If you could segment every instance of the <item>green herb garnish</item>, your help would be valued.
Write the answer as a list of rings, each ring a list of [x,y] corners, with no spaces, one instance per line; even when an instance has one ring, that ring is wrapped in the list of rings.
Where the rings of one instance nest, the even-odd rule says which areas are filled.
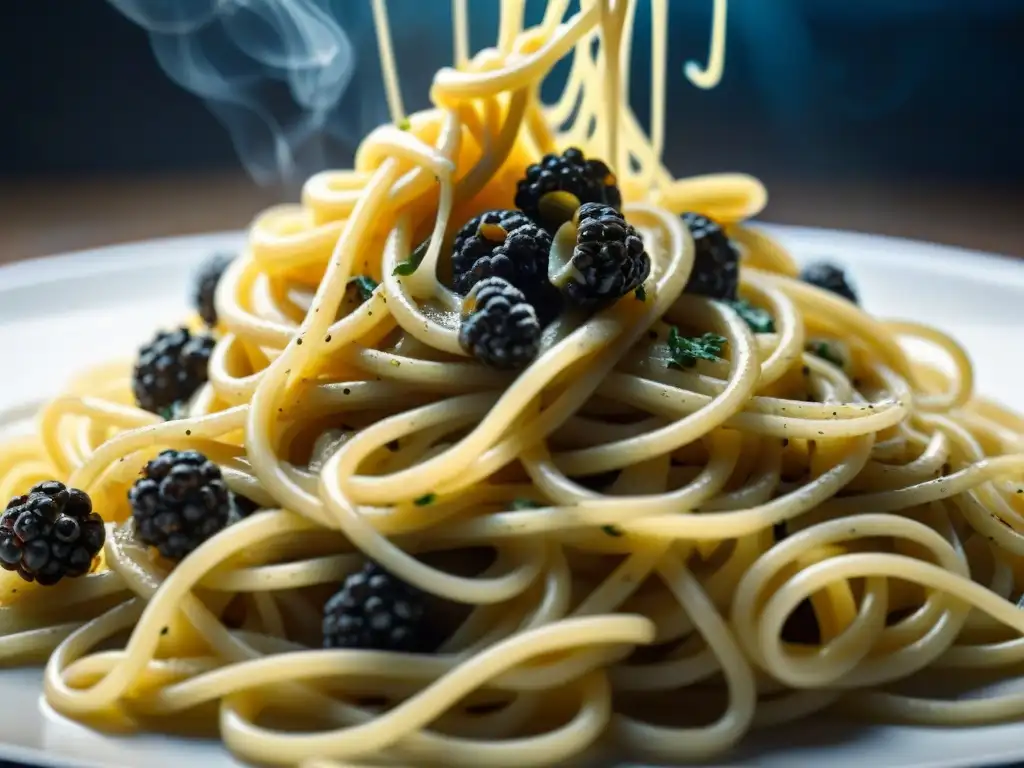
[[[843,355],[837,345],[827,340],[815,339],[808,342],[806,349],[812,354],[826,361],[831,363],[841,369],[845,367],[845,360]]]
[[[399,130],[406,131],[410,130],[411,126],[411,122],[408,118],[404,118],[396,124]]]
[[[423,259],[429,247],[430,240],[428,239],[419,245],[412,253],[409,260],[396,265],[392,274],[396,276],[407,276],[412,275],[416,271]]]
[[[624,534],[622,530],[613,525],[605,525],[600,528],[607,535],[613,537],[622,537]]]
[[[159,414],[165,421],[177,420],[186,416],[186,412],[185,405],[179,401],[160,409]]]
[[[647,296],[645,288],[642,284],[636,288],[635,293],[635,298],[640,301],[646,301]]]
[[[745,300],[740,299],[724,302],[728,305],[746,322],[753,332],[758,333],[773,333],[775,330],[774,322],[772,316],[765,310],[754,306]]]
[[[370,277],[365,275],[359,275],[349,278],[348,285],[353,285],[357,288],[362,300],[366,301],[370,299],[374,290],[378,287],[378,283]]]
[[[512,501],[512,510],[519,511],[538,508],[542,507],[542,504],[531,499],[523,498],[518,498]]]
[[[711,333],[707,333],[699,337],[686,337],[681,335],[676,327],[672,326],[669,331],[668,340],[668,345],[671,358],[670,366],[678,368],[686,368],[693,367],[699,359],[714,361],[718,360],[723,346],[728,340],[724,337]]]
[[[436,494],[432,493],[428,493],[414,500],[414,504],[417,506],[426,506],[432,504],[436,499]]]

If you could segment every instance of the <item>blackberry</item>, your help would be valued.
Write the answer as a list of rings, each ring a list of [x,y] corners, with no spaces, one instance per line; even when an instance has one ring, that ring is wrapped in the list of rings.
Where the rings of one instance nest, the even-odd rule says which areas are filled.
[[[128,494],[139,540],[158,549],[163,556],[171,560],[179,561],[228,524],[231,510],[230,494],[218,467],[197,451],[165,450],[147,464]]]
[[[512,262],[512,257],[502,249],[503,260],[495,259],[495,252],[505,246],[509,235],[524,227],[530,227],[532,231],[537,229],[532,220],[520,211],[499,209],[485,212],[466,223],[455,236],[452,255],[453,289],[464,296],[480,278],[496,274],[510,280],[512,274],[519,272],[519,265]],[[481,269],[491,268],[495,271],[473,277],[472,270],[479,260],[486,258],[499,262]],[[530,276],[535,259],[527,259],[523,265],[524,277]],[[546,268],[546,252],[542,266]],[[550,236],[546,240],[550,248]]]
[[[208,363],[216,342],[212,337],[204,334],[192,335],[187,328],[183,327],[173,331],[162,331],[148,344],[141,349],[134,369],[132,385],[134,394],[139,407],[166,417],[191,397],[208,378]]]
[[[78,577],[88,573],[104,544],[106,532],[102,518],[93,511],[90,497],[81,490],[69,488],[59,481],[45,481],[34,486],[28,494],[13,498],[0,518],[0,566],[9,571],[16,571],[26,581],[36,581],[42,585],[53,585],[65,577]]]
[[[524,178],[518,182],[515,203],[517,207],[553,232],[572,216],[571,203],[568,210],[557,210],[566,207],[565,201],[559,201],[551,207],[541,202],[551,192],[565,192],[575,197],[575,206],[585,203],[600,203],[618,209],[622,207],[622,198],[614,175],[606,163],[598,159],[587,159],[580,149],[573,147],[565,150],[561,155],[549,154],[544,156],[540,162],[527,167]]]
[[[456,236],[453,251],[453,287],[459,294],[466,295],[475,284],[488,277],[502,277],[522,291],[530,304],[534,306],[542,325],[546,325],[556,317],[561,308],[561,294],[547,281],[547,268],[551,242],[551,236],[519,211],[495,210],[483,214],[467,223]]]
[[[214,327],[217,322],[217,315],[214,303],[214,298],[217,286],[225,270],[235,257],[230,254],[220,253],[213,255],[203,262],[197,271],[194,280],[193,302],[197,311],[208,327]]]
[[[835,265],[825,262],[816,262],[805,267],[801,272],[800,276],[803,281],[829,291],[843,297],[855,304],[859,303],[856,292],[847,280],[843,269]]]
[[[425,596],[421,591],[399,579],[374,562],[369,562],[360,570],[348,576],[339,591],[328,600],[324,608],[323,631],[323,644],[325,648],[342,648],[418,652],[425,650]]]
[[[644,248],[643,240],[634,228],[628,224],[622,214],[610,206],[597,203],[584,203],[576,213],[576,226],[564,225],[556,235],[549,264],[549,276],[553,284],[561,288],[570,303],[581,307],[594,308],[611,302],[638,288],[650,274],[650,259]],[[569,260],[563,257],[575,228],[575,243]]]
[[[483,363],[498,368],[510,369],[524,367],[538,352],[541,327],[535,310],[527,301],[522,291],[501,277],[491,277],[480,281],[469,294],[463,306],[469,311],[463,316],[459,331],[459,342],[464,349]]]
[[[693,237],[695,249],[693,269],[684,290],[687,293],[705,296],[709,298],[730,301],[736,299],[739,279],[739,255],[718,223],[707,217],[697,213],[687,212],[680,215]]]

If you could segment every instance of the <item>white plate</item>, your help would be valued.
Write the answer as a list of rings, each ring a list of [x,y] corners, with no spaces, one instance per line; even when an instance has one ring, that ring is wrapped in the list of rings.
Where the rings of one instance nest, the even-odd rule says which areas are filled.
[[[185,313],[192,269],[212,251],[238,247],[241,235],[222,234],[132,244],[16,264],[0,269],[0,358],[8,363],[0,380],[0,419],[7,420],[59,392],[68,375],[103,358],[132,354],[155,328],[176,323]],[[1024,408],[1024,364],[1017,339],[1024,328],[1024,265],[1010,260],[941,246],[847,233],[777,227],[775,231],[801,260],[827,257],[849,267],[866,307],[877,315],[921,320],[953,334],[966,345],[975,364],[979,391]],[[988,765],[1024,759],[1024,724],[962,729],[851,726],[820,721],[753,735],[741,751],[729,756],[728,763],[786,767],[806,765],[951,767]],[[215,768],[238,765],[217,743],[148,736],[112,739],[57,716],[41,700],[40,669],[0,670],[0,758],[64,766],[108,765],[176,768],[189,763]]]

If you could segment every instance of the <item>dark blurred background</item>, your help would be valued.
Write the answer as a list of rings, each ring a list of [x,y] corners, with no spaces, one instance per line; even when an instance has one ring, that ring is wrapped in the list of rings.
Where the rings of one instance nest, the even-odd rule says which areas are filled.
[[[368,0],[6,0],[0,4],[0,259],[6,260],[137,238],[242,227],[259,208],[297,196],[300,178],[324,166],[346,164],[361,134],[386,118]],[[707,58],[712,0],[671,2],[667,163],[676,175],[738,169],[761,176],[772,194],[766,220],[902,235],[1024,256],[1024,106],[1017,81],[1024,71],[1024,0],[731,0],[723,83],[711,92],[697,89],[682,75],[685,60]],[[425,107],[431,72],[451,59],[450,4],[444,0],[388,0],[407,110]],[[633,103],[643,122],[647,122],[649,7],[640,0],[634,46]],[[470,1],[472,49],[494,42],[497,2]],[[538,19],[544,3],[530,0],[529,17]]]

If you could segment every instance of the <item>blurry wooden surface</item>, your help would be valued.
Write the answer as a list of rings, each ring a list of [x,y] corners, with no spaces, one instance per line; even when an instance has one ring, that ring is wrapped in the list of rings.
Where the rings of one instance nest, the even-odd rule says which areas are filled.
[[[297,197],[296,190],[287,195],[279,189],[260,189],[238,173],[217,175],[118,179],[0,183],[0,263],[104,245],[165,236],[244,228],[256,212],[269,205]],[[959,187],[925,184],[910,186],[852,184],[790,183],[769,185],[770,204],[763,218],[767,221],[870,232],[938,242],[1024,257],[1024,190]]]

